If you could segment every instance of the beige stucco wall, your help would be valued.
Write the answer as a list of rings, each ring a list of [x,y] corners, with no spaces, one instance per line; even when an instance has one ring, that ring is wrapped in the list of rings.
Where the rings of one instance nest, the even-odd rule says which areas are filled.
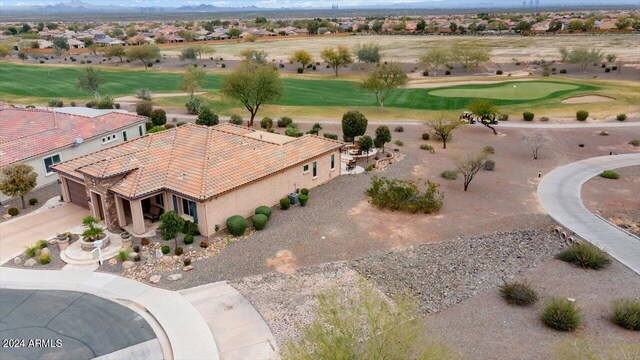
[[[147,133],[143,122],[133,126],[115,131],[105,133],[105,136],[115,133],[118,135],[116,140],[103,145],[101,140],[103,136],[96,137],[85,141],[77,147],[70,146],[63,148],[41,155],[29,159],[21,162],[29,165],[33,167],[38,176],[37,181],[36,189],[43,186],[56,182],[59,178],[57,173],[48,174],[47,176],[43,159],[59,153],[61,162],[73,159],[77,157],[123,143],[123,132],[126,132],[128,140],[131,140],[140,137],[139,133],[138,126],[142,126],[143,134]],[[10,198],[0,192],[0,201],[4,201]]]
[[[280,199],[297,189],[306,188],[311,189],[330,180],[339,176],[341,163],[340,150],[325,154],[250,184],[243,186],[204,203],[198,204],[199,230],[202,234],[213,235],[216,223],[222,230],[226,227],[225,223],[230,216],[238,215],[249,217],[253,215],[256,207],[263,205],[272,206],[278,204]],[[312,161],[317,161],[318,177],[312,179]],[[330,169],[330,155],[335,154],[335,169]],[[309,164],[309,172],[303,175],[303,168],[304,164]],[[312,194],[309,201],[313,201]]]

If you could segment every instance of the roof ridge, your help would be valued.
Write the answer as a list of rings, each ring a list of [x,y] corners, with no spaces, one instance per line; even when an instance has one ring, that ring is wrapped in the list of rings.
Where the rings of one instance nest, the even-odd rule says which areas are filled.
[[[209,174],[207,164],[208,164],[210,148],[211,148],[210,143],[213,132],[215,129],[211,128],[207,128],[207,137],[205,145],[205,154],[204,159],[202,164],[203,170],[202,174],[203,172],[201,183],[200,195],[202,196],[205,192],[206,187],[205,185],[205,181],[209,178]]]
[[[173,161],[174,152],[176,145],[177,137],[177,133],[180,127],[175,127],[175,131],[173,133],[173,139],[170,150],[169,155],[169,157],[166,165],[167,165],[165,172],[164,170],[165,177],[164,175],[163,183],[166,188],[167,184],[167,180],[169,172],[169,168],[170,168]],[[177,208],[173,210],[177,211]],[[190,124],[185,124],[188,125]]]

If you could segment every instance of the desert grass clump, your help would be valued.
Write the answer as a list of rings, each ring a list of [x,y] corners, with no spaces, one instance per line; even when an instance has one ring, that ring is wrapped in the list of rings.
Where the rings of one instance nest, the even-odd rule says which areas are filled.
[[[640,298],[636,299],[620,299],[614,302],[613,309],[613,314],[612,318],[613,322],[622,327],[631,330],[640,331]]]
[[[441,177],[442,177],[448,180],[456,180],[457,178],[458,172],[455,170],[445,170],[441,173]]]
[[[566,299],[561,299],[552,297],[546,305],[542,317],[542,321],[551,328],[561,331],[573,331],[582,323],[582,312],[575,304],[575,303]]]
[[[612,170],[604,170],[600,175],[601,177],[609,179],[619,179],[620,177],[620,175],[616,172]]]
[[[611,261],[610,257],[605,252],[590,244],[586,243],[576,243],[556,255],[556,259],[574,264],[582,268],[598,270],[607,266]]]
[[[529,284],[525,282],[505,282],[499,288],[501,295],[509,304],[522,306],[526,306],[531,305],[536,302],[538,298],[537,294],[535,290],[531,288]]]
[[[117,258],[121,261],[125,261],[128,259],[130,251],[128,250],[130,249],[120,249],[117,254]]]

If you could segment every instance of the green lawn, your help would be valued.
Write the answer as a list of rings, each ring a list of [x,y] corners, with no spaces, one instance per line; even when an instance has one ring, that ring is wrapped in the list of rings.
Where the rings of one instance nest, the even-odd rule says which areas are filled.
[[[524,82],[510,81],[495,84],[479,85],[464,85],[433,89],[400,89],[391,94],[385,103],[385,107],[430,110],[454,110],[463,109],[473,98],[489,98],[498,106],[540,104],[552,99],[600,89],[596,86],[574,83],[541,80]],[[75,87],[78,76],[83,70],[79,67],[59,67],[0,63],[0,100],[20,102],[30,101],[43,103],[52,98],[83,100],[89,100],[91,95]],[[312,107],[324,106],[341,107],[374,107],[378,105],[372,93],[362,90],[355,82],[339,80],[322,80],[286,78],[282,80],[285,87],[285,94],[273,105]],[[180,74],[153,70],[121,70],[101,69],[100,73],[105,82],[100,89],[100,93],[116,96],[131,95],[136,88],[143,87],[149,88],[153,92],[176,92],[180,79]],[[208,74],[203,88],[214,93],[220,89],[222,75]]]

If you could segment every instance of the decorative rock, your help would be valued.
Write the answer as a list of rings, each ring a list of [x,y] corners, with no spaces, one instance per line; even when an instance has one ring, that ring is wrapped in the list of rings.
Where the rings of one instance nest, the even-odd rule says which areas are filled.
[[[20,257],[16,257],[15,259],[14,257],[14,261],[13,259],[15,265],[20,265],[22,262],[22,258]]]
[[[163,257],[163,253],[162,253],[161,249],[157,248],[155,252],[155,256],[158,260],[159,259]]]
[[[193,270],[194,266],[193,268],[193,265],[188,265],[184,267],[183,266],[183,271],[189,271]]]
[[[149,280],[149,282],[154,283],[159,283],[159,282],[161,278],[161,276],[159,275],[152,275]]]
[[[177,280],[182,279],[182,274],[173,274],[168,276],[168,280],[172,281],[176,281]]]
[[[124,261],[122,265],[124,269],[129,269],[133,267],[134,266],[135,266],[134,262],[130,261]]]
[[[41,249],[40,253],[43,254],[50,255],[50,251],[49,248],[44,248],[42,249]]]
[[[173,258],[169,256],[166,256],[162,257],[161,261],[164,263],[171,263],[173,260]]]
[[[139,254],[136,252],[132,252],[130,253],[129,254],[129,258],[133,259],[134,258]]]
[[[117,264],[117,259],[115,258],[113,258],[109,260],[108,263],[109,265],[113,265]]]
[[[26,260],[23,265],[26,267],[33,267],[37,263],[35,259],[31,258],[31,259]]]
[[[8,214],[4,214],[3,217],[6,221],[7,220],[11,218],[12,216]]]

